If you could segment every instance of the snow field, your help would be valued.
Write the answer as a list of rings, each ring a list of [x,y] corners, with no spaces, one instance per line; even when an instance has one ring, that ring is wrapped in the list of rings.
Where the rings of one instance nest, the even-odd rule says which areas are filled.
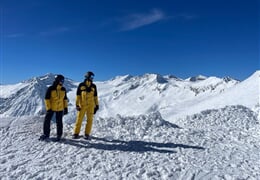
[[[76,140],[71,139],[73,124],[64,123],[64,139],[60,142],[42,142],[37,140],[42,132],[43,117],[1,118],[0,129],[0,176],[2,180],[9,179],[228,179],[258,179],[260,175],[260,126],[256,114],[244,106],[228,106],[222,109],[208,110],[185,118],[177,119],[174,124],[166,121],[161,117],[160,113],[156,112],[147,115],[133,116],[118,116],[111,118],[96,118],[93,125],[92,140],[88,141],[82,139]],[[55,138],[56,126],[53,122],[51,136]],[[83,134],[84,123],[81,130]]]

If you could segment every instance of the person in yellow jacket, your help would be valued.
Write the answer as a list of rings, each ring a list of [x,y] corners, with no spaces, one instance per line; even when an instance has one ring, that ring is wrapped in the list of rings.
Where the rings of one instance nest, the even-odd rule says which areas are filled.
[[[85,139],[90,139],[90,134],[92,127],[93,117],[99,108],[98,97],[97,88],[95,84],[93,82],[94,77],[94,73],[90,71],[86,73],[84,82],[81,82],[78,86],[76,94],[76,101],[77,117],[76,122],[75,124],[73,138],[75,139],[79,138],[79,135],[81,127],[82,122],[85,115],[87,116],[87,122],[85,128]]]
[[[64,80],[64,76],[62,75],[57,75],[56,77],[55,75],[55,80],[51,86],[47,89],[44,102],[45,100],[46,113],[43,126],[43,135],[41,135],[39,140],[46,140],[49,138],[50,134],[50,130],[51,120],[54,113],[56,114],[57,137],[57,142],[61,139],[63,132],[63,124],[62,120],[63,116],[64,115],[68,113],[68,102],[67,95],[65,87],[63,87]]]

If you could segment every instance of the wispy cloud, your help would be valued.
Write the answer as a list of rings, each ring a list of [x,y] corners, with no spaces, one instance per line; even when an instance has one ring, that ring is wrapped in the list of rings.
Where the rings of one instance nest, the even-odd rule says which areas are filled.
[[[165,14],[160,10],[156,9],[152,9],[149,13],[139,13],[131,14],[127,16],[120,19],[121,26],[120,30],[123,31],[128,31],[132,30],[145,26],[149,25],[162,20],[166,18]]]

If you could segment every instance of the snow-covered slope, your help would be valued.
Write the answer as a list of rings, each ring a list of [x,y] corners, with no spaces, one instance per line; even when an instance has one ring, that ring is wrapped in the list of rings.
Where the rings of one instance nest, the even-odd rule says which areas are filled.
[[[108,118],[96,118],[93,125],[93,137],[91,141],[71,139],[73,125],[64,124],[64,139],[60,142],[43,142],[37,140],[42,130],[43,117],[9,117],[1,118],[0,125],[0,176],[2,180],[17,179],[102,179],[108,180],[113,179],[150,179],[203,180],[214,179],[218,180],[227,179],[260,179],[260,130],[259,123],[253,111],[243,106],[231,106],[216,110],[208,110],[185,118],[179,119],[178,124],[173,124],[166,121],[156,112],[150,114],[137,116],[119,116]],[[52,124],[51,137],[56,137],[56,125]]]
[[[205,80],[189,81],[191,80],[184,80],[171,76],[161,76],[157,74],[146,74],[138,77],[126,76],[117,77],[109,81],[101,82],[97,83],[99,93],[101,108],[99,115],[103,117],[112,117],[117,114],[126,115],[139,115],[149,113],[156,111],[160,111],[163,117],[167,117],[177,114],[179,110],[178,108],[187,108],[186,105],[190,103],[203,101],[212,96],[216,96],[239,83],[238,81],[231,79],[213,77],[205,78]]]
[[[202,101],[198,99],[193,101],[186,102],[178,104],[175,107],[178,113],[165,112],[165,118],[167,119],[181,117],[187,115],[191,115],[198,112],[209,109],[217,109],[222,108],[228,105],[242,105],[247,107],[251,109],[258,114],[259,121],[260,119],[260,71],[257,71],[250,76],[250,77],[243,81],[229,88],[219,91],[220,93],[204,97]]]
[[[199,76],[190,78],[183,80],[174,76],[163,76],[156,74],[146,74],[142,76],[119,76],[107,81],[101,82],[96,82],[99,94],[100,110],[96,115],[103,118],[114,117],[119,114],[123,116],[134,115],[140,115],[159,111],[164,119],[170,122],[175,122],[177,118],[196,113],[209,109],[223,108],[227,105],[243,105],[253,110],[259,115],[259,86],[260,82],[259,77],[260,71],[257,71],[244,81],[240,82],[231,78],[223,78]],[[12,85],[1,85],[0,102],[1,100],[0,111],[0,116],[12,116],[35,115],[43,114],[45,110],[43,100],[46,89],[52,82],[54,78],[54,74],[47,74],[47,75]],[[69,104],[69,110],[70,114],[66,117],[66,121],[75,121],[75,100],[76,88],[79,82],[75,82],[66,78],[65,85],[68,92]]]
[[[47,74],[47,75],[30,79],[17,84],[11,85],[0,85],[0,113],[5,116],[14,116],[35,115],[40,115],[45,113],[44,98],[46,91],[48,86],[52,84],[55,77],[55,74]],[[65,85],[68,91],[72,91],[71,90],[76,87],[76,86],[72,80],[66,79]]]

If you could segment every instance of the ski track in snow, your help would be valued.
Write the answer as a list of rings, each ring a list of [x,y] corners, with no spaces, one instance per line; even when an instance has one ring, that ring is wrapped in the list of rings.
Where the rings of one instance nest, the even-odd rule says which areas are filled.
[[[124,117],[120,116],[105,119],[99,118],[94,120],[92,135],[94,136],[90,142],[82,139],[76,140],[70,139],[74,124],[64,124],[64,139],[60,142],[42,142],[37,140],[42,132],[43,117],[1,118],[0,125],[0,179],[114,179],[212,179],[260,179],[260,127],[256,114],[244,106],[229,106],[217,110],[209,110],[184,118],[176,120],[176,124],[170,123],[162,119],[161,115],[157,112],[147,115]],[[56,131],[56,125],[52,123],[51,137],[55,137]],[[83,122],[81,132],[83,132],[84,124]]]

